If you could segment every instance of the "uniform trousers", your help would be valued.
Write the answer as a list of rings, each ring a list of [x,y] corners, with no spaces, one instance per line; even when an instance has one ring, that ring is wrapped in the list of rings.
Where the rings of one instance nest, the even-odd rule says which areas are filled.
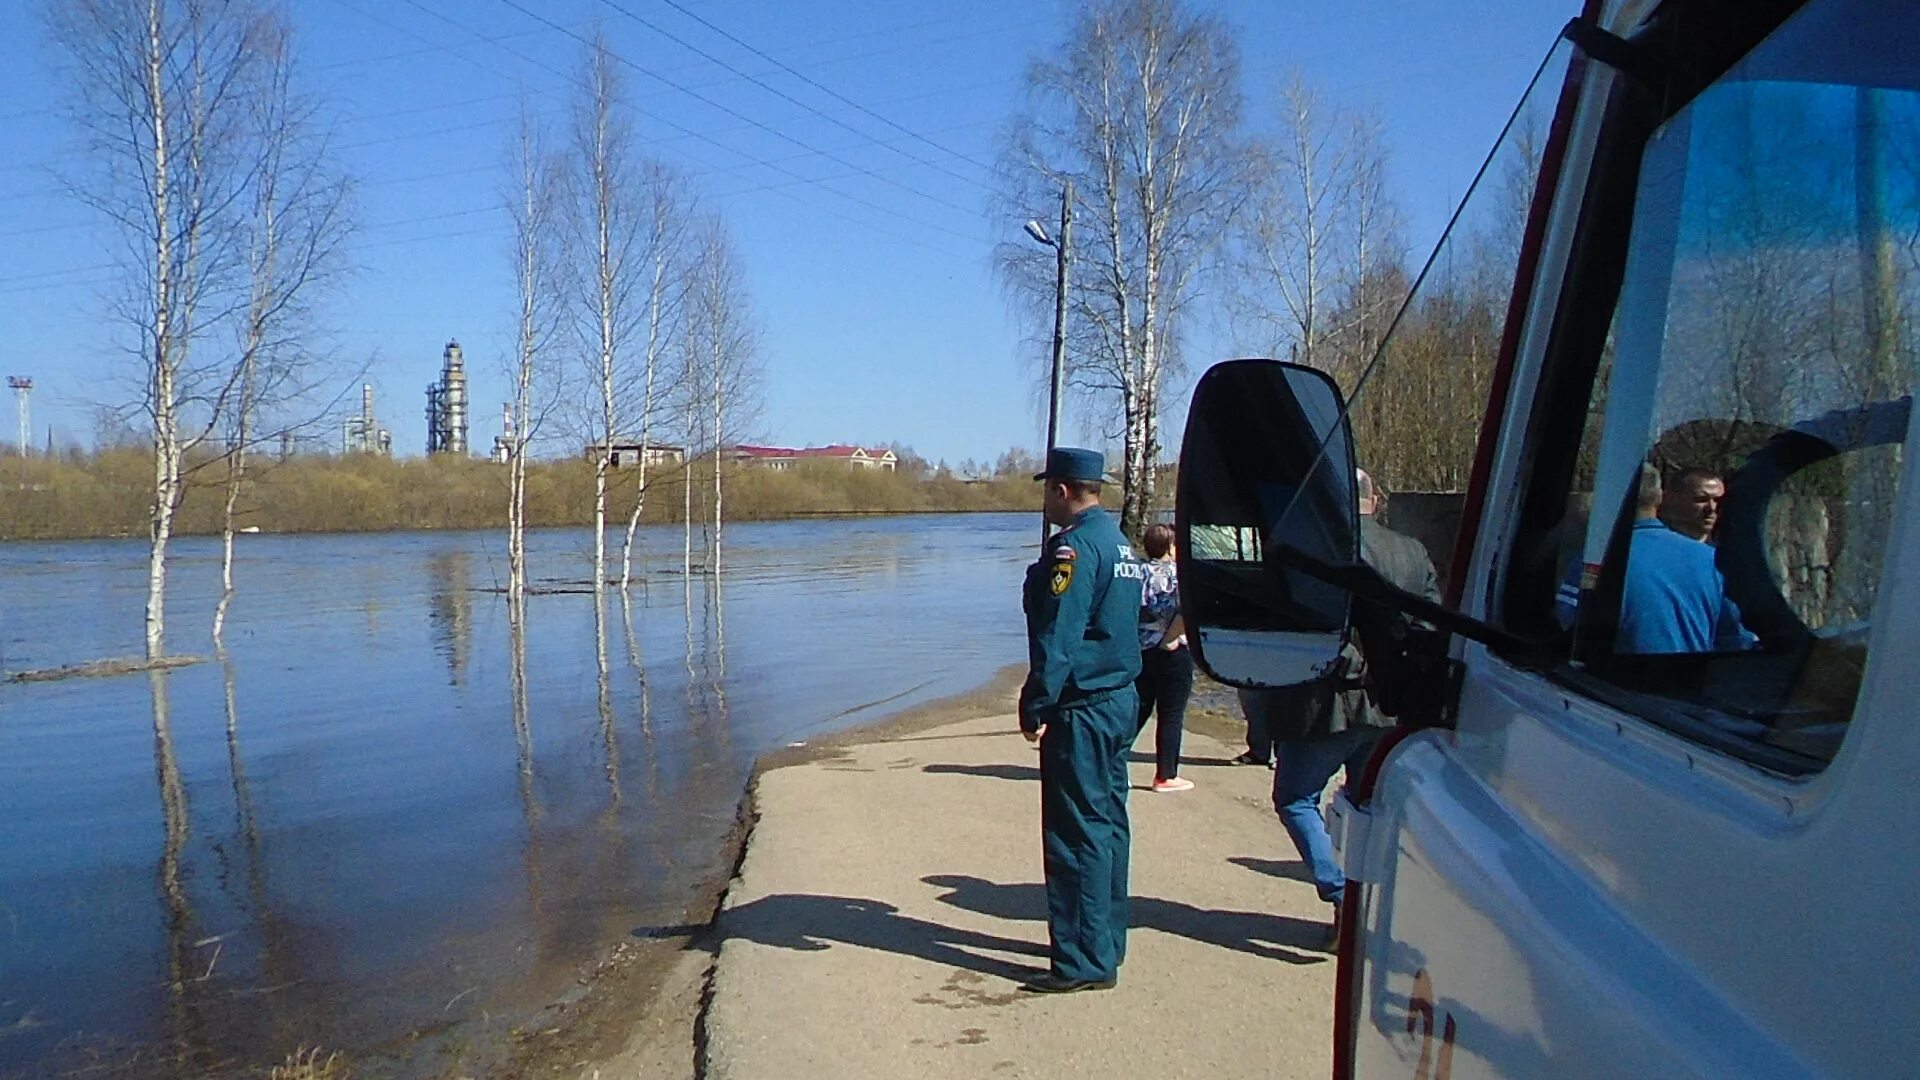
[[[1114,979],[1127,950],[1129,842],[1127,754],[1136,731],[1137,696],[1131,684],[1060,706],[1047,720],[1041,743],[1042,830],[1052,973],[1063,978],[1099,981]]]

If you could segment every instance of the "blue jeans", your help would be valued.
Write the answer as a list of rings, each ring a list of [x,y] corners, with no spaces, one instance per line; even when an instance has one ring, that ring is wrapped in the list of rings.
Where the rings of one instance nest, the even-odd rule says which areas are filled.
[[[1274,777],[1273,802],[1281,821],[1304,862],[1309,865],[1320,899],[1336,904],[1342,901],[1346,879],[1334,855],[1320,806],[1320,796],[1335,772],[1345,765],[1349,784],[1361,774],[1384,728],[1356,727],[1339,732],[1304,739],[1282,741],[1276,745],[1277,766]]]

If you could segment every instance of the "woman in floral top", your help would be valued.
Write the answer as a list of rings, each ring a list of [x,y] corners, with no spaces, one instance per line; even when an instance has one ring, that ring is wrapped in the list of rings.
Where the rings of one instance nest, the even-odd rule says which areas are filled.
[[[1157,710],[1155,745],[1156,773],[1152,788],[1156,793],[1190,790],[1194,783],[1177,775],[1185,709],[1192,689],[1195,668],[1186,645],[1183,620],[1180,616],[1173,528],[1157,523],[1144,532],[1143,546],[1148,559],[1139,628],[1143,670],[1136,683],[1141,708],[1135,738]]]

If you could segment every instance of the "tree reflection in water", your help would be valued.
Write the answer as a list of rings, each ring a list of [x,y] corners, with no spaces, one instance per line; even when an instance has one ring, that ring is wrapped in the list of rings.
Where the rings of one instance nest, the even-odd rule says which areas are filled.
[[[430,582],[428,614],[436,648],[448,666],[450,682],[454,685],[464,684],[472,635],[472,581],[471,552],[460,548],[449,548],[432,553],[426,561]]]
[[[202,975],[195,943],[197,922],[185,883],[184,855],[190,829],[188,801],[175,750],[169,706],[167,672],[157,670],[148,673],[155,743],[155,765],[163,819],[163,845],[156,873],[165,926],[170,1033],[175,1064],[188,1072],[211,1065],[205,1050],[207,1044],[195,988],[211,975],[211,967]]]
[[[639,726],[645,763],[646,798],[650,808],[659,806],[659,749],[656,744],[652,722],[650,684],[645,667],[639,638],[635,632],[632,597],[629,591],[623,588],[621,592],[622,618],[628,662],[636,681],[639,698]]]

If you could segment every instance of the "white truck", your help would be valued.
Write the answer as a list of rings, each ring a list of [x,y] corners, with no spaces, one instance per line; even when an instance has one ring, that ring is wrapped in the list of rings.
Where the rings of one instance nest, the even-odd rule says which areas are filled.
[[[1184,607],[1199,663],[1219,680],[1246,687],[1301,687],[1364,660],[1364,692],[1397,721],[1326,811],[1348,886],[1340,919],[1334,1077],[1876,1077],[1920,1074],[1920,882],[1912,829],[1920,820],[1920,565],[1920,465],[1908,457],[1920,314],[1920,5],[1898,0],[1594,0],[1561,36],[1434,257],[1377,341],[1320,350],[1330,372],[1258,359],[1218,365],[1197,384],[1183,444],[1177,508]],[[1438,605],[1398,591],[1359,558],[1354,468],[1395,489],[1458,489],[1458,529],[1424,530],[1444,582]],[[1715,588],[1740,633],[1700,639],[1700,590]]]

